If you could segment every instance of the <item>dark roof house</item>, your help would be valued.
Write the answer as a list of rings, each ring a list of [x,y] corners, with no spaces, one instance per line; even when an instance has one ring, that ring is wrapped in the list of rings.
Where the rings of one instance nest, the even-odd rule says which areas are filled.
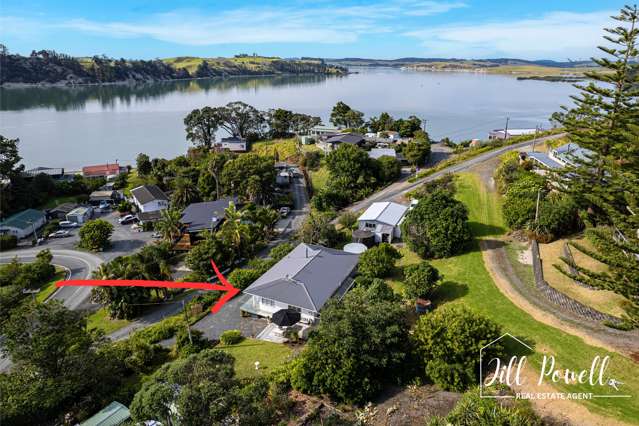
[[[346,134],[341,134],[328,138],[324,143],[333,144],[339,144],[344,143],[357,145],[361,144],[365,142],[365,137],[358,133],[344,133]]]
[[[75,203],[63,203],[47,211],[47,215],[52,218],[66,219],[66,215],[79,206]]]
[[[142,204],[146,204],[152,201],[161,200],[168,201],[167,195],[156,185],[145,185],[134,188],[130,191],[132,196],[136,199],[138,203]]]
[[[205,230],[215,230],[221,223],[225,216],[225,209],[229,207],[230,203],[236,201],[231,197],[225,197],[214,201],[200,202],[191,204],[184,209],[182,216],[181,221],[187,228],[187,232],[199,232]]]
[[[359,259],[358,255],[317,245],[301,243],[286,256],[278,262],[247,288],[243,291],[248,294],[280,303],[318,313],[329,299],[334,295],[341,296],[349,289],[353,281],[349,279],[354,273]]]

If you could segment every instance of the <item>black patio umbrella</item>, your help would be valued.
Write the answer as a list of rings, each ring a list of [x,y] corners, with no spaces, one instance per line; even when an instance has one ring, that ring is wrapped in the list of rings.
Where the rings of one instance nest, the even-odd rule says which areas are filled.
[[[272,322],[281,327],[286,327],[291,326],[295,324],[300,321],[301,317],[301,313],[291,309],[282,309],[277,311],[272,315],[271,320]]]

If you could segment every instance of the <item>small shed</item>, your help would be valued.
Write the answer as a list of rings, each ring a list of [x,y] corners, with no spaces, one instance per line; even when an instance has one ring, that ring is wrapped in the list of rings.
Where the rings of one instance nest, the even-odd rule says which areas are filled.
[[[126,422],[130,417],[130,412],[128,408],[122,404],[114,400],[113,402],[85,421],[80,424],[80,426],[118,426]]]
[[[66,215],[66,221],[74,222],[78,224],[82,224],[89,220],[93,215],[93,208],[89,206],[82,206],[74,209]]]
[[[66,220],[66,215],[79,206],[75,203],[63,203],[47,211],[47,214],[50,219],[55,219]]]

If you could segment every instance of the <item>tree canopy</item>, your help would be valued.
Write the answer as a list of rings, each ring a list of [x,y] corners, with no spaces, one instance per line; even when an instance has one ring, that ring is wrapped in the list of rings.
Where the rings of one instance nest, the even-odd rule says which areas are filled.
[[[468,221],[468,213],[464,204],[454,198],[448,191],[437,190],[419,199],[419,203],[411,210],[407,214],[405,219],[401,225],[402,235],[410,248],[422,257],[427,258],[433,257],[437,258],[451,256],[461,251],[465,246],[471,237]]]
[[[332,300],[322,309],[322,319],[316,331],[311,335],[305,349],[295,363],[292,372],[291,382],[294,388],[306,393],[319,394],[327,394],[340,401],[351,403],[364,403],[377,394],[386,383],[397,380],[405,366],[404,362],[410,352],[405,310],[396,300],[383,298],[381,293],[374,288],[357,287],[347,293],[341,301]]]
[[[447,305],[437,309],[432,313],[420,317],[415,327],[413,337],[416,343],[417,351],[424,363],[426,375],[443,389],[461,391],[478,382],[479,372],[479,357],[480,349],[501,336],[500,327],[489,319],[475,313],[462,305]],[[501,342],[496,342],[483,350],[483,356],[489,359],[503,356],[503,347]]]

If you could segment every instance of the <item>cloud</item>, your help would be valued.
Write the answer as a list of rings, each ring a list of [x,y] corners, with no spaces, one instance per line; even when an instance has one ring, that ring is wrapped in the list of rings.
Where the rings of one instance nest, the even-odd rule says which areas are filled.
[[[513,57],[533,59],[545,58],[566,59],[586,58],[595,54],[596,46],[602,44],[603,28],[611,25],[610,17],[615,11],[600,11],[588,13],[560,12],[548,13],[537,19],[526,19],[481,23],[465,23],[434,27],[428,29],[405,32],[404,35],[418,39],[426,49],[425,54],[429,56],[441,55],[470,58],[501,57]]]
[[[348,43],[356,41],[362,34],[370,34],[390,32],[388,22],[411,16],[427,16],[444,13],[467,5],[460,2],[405,0],[396,0],[392,2],[375,3],[359,6],[326,5],[296,8],[286,7],[273,8],[265,7],[239,8],[220,12],[213,15],[207,15],[198,11],[182,10],[153,15],[136,22],[124,22],[116,21],[106,22],[84,19],[73,19],[58,24],[60,28],[115,38],[132,38],[147,37],[163,41],[186,45],[207,45],[245,43],[257,44],[262,43]]]
[[[422,1],[413,5],[414,8],[409,10],[405,11],[405,14],[411,16],[428,16],[440,14],[445,13],[451,10],[467,7],[467,4],[460,2],[444,2],[426,1]]]

